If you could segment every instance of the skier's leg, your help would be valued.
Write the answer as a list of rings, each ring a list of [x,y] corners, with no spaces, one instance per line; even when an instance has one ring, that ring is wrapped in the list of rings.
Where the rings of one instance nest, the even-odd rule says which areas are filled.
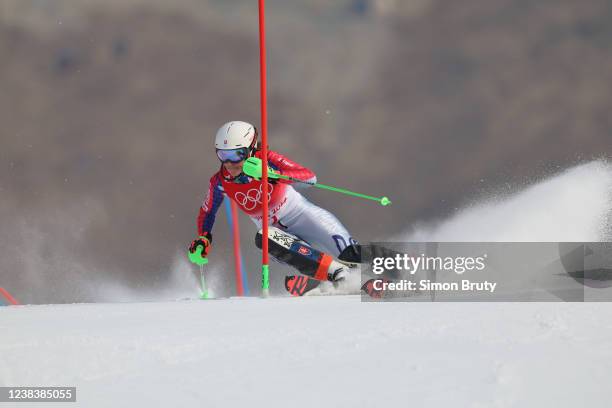
[[[345,265],[334,260],[332,256],[318,249],[295,236],[274,226],[270,226],[268,233],[268,251],[271,257],[279,262],[287,264],[293,267],[303,274],[316,280],[321,281],[327,280],[334,282],[344,279],[347,273]],[[256,234],[255,243],[258,248],[262,249],[263,245],[263,239],[261,230]]]
[[[299,215],[286,220],[281,219],[277,224],[286,231],[299,237],[314,246],[319,248],[337,258],[347,247],[357,244],[350,234],[340,221],[330,212],[309,202],[304,198],[300,206]]]
[[[336,282],[344,279],[348,273],[349,266],[333,261],[333,257],[353,263],[359,262],[348,259],[342,259],[342,255],[352,248],[358,246],[357,242],[353,239],[348,231],[336,217],[328,211],[309,202],[301,195],[290,211],[279,217],[271,217],[272,226],[279,228],[327,254],[325,256],[330,265],[322,264],[328,272],[328,280]],[[286,251],[280,251],[276,255],[271,252],[273,258],[283,263],[282,257]],[[251,218],[259,228],[262,224],[258,219]]]

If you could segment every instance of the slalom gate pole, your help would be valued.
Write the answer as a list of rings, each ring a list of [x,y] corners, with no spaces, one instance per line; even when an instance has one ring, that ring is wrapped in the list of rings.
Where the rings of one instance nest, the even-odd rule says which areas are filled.
[[[19,305],[19,302],[6,290],[2,287],[0,287],[0,294],[12,305]]]
[[[234,234],[235,236],[234,241],[236,257],[236,261],[239,262],[239,268],[241,279],[240,281],[244,297],[249,295],[248,280],[246,275],[245,264],[242,255],[240,245],[241,240],[240,237],[239,219],[238,212],[238,207],[236,203],[232,200],[230,200],[231,211],[234,224]]]
[[[240,237],[239,232],[238,217],[236,209],[236,205],[233,200],[227,199],[225,202],[225,206],[229,227],[232,234],[235,269],[236,287],[236,292],[238,296],[244,296],[244,281],[243,266],[240,251]]]
[[[267,74],[266,67],[266,47],[265,24],[265,0],[258,0],[259,22],[260,68],[260,96],[261,118],[262,140],[262,161],[267,164],[268,147],[267,134],[267,83],[266,78]],[[268,165],[263,166],[262,181],[262,193],[263,197],[262,204],[262,293],[263,297],[269,297],[269,267],[268,242]]]

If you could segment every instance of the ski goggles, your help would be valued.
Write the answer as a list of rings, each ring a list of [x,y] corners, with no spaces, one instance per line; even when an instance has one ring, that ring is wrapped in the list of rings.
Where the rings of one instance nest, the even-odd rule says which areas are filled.
[[[250,149],[246,147],[234,149],[217,149],[216,153],[220,161],[223,163],[229,162],[234,163],[238,163],[244,160],[249,157]]]

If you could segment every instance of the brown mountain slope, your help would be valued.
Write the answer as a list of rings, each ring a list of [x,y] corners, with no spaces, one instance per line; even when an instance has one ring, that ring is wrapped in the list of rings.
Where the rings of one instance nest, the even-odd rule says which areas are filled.
[[[354,2],[277,4],[269,11],[270,127],[272,147],[316,169],[321,182],[392,197],[395,205],[386,209],[326,192],[310,191],[308,196],[337,213],[360,240],[383,237],[409,227],[414,220],[445,215],[482,188],[495,187],[500,180],[517,181],[581,159],[610,155],[612,48],[612,7],[606,0],[573,1],[471,0],[467,1],[374,2],[357,14]],[[258,61],[255,10],[248,2],[176,2],[102,2],[89,0],[71,8],[59,0],[51,10],[32,9],[37,2],[5,2],[0,25],[0,112],[2,220],[0,277],[24,292],[30,271],[60,282],[67,269],[80,273],[105,274],[133,282],[163,279],[175,252],[193,237],[195,214],[210,175],[218,168],[211,141],[215,129],[226,120],[237,118],[259,122]],[[229,257],[224,216],[220,216],[215,233],[215,256],[218,262]],[[74,294],[50,294],[47,300],[74,299]],[[253,228],[244,218],[246,246]],[[257,263],[257,252],[248,248],[246,258]],[[44,294],[32,292],[31,301],[45,301]],[[72,258],[71,268],[66,269],[65,258]]]

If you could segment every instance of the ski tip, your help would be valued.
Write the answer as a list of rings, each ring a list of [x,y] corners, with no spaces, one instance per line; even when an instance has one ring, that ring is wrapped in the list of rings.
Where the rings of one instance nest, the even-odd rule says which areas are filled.
[[[314,289],[319,286],[320,282],[314,279],[311,279],[305,276],[298,275],[285,276],[285,287],[289,294],[293,296],[304,296],[308,292]]]
[[[380,299],[384,297],[384,290],[379,290],[375,289],[374,284],[375,280],[379,280],[383,282],[391,282],[386,279],[382,278],[383,279],[371,279],[366,282],[361,286],[361,290],[366,294],[372,298],[376,299]]]

